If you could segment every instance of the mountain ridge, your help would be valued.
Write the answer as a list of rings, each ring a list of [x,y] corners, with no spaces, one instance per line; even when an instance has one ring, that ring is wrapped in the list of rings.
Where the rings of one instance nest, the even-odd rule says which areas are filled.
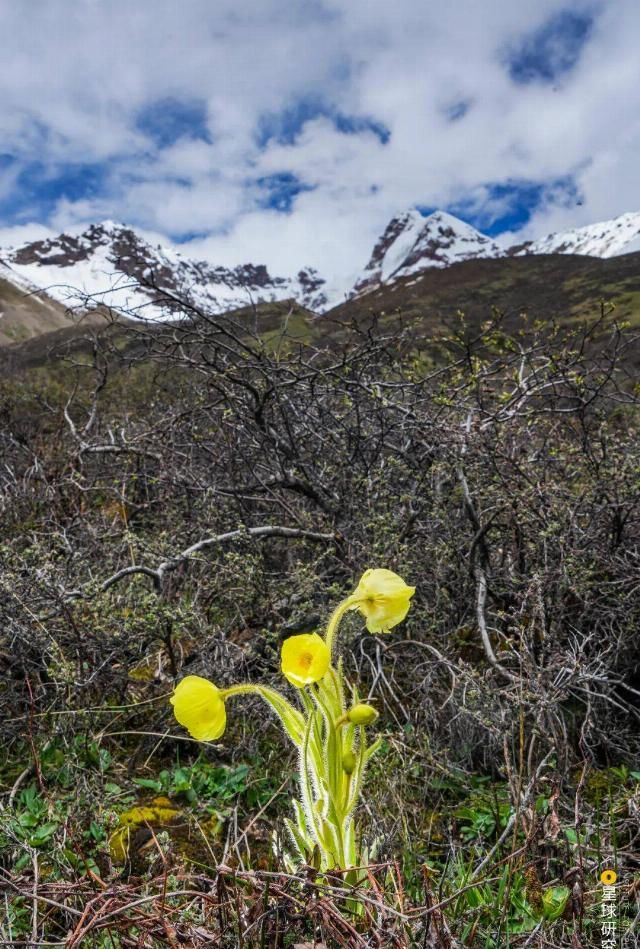
[[[517,256],[523,254],[573,253],[604,258],[640,251],[640,212],[627,212],[615,218],[563,231],[551,233],[542,238],[512,246],[508,250],[509,256]]]
[[[5,271],[16,284],[45,291],[48,296],[72,309],[84,309],[100,306],[113,309],[135,318],[157,319],[199,309],[218,314],[259,302],[276,302],[292,298],[311,310],[323,309],[327,302],[323,289],[325,281],[313,268],[304,268],[294,277],[272,277],[264,264],[244,264],[229,268],[186,257],[179,252],[161,245],[153,246],[130,227],[110,221],[90,226],[78,235],[62,233],[58,237],[35,241],[0,251],[0,259],[5,265]]]
[[[352,289],[352,296],[368,291],[373,287],[417,272],[430,266],[445,267],[461,261],[481,257],[502,256],[503,252],[494,241],[465,222],[443,211],[436,211],[425,217],[413,208],[393,218],[375,245],[370,259]]]
[[[612,220],[563,231],[506,248],[465,222],[441,210],[425,216],[413,207],[393,217],[374,245],[369,260],[352,286],[331,291],[325,277],[309,266],[292,277],[272,276],[265,265],[249,263],[231,267],[218,266],[208,261],[192,259],[171,248],[152,244],[132,228],[109,220],[91,225],[82,232],[34,241],[0,251],[0,274],[5,288],[0,301],[11,298],[13,324],[28,310],[15,307],[14,292],[34,297],[28,320],[29,332],[44,332],[64,326],[63,311],[81,312],[97,308],[108,309],[139,319],[178,318],[188,312],[204,312],[216,315],[258,304],[291,301],[319,315],[407,278],[417,282],[428,269],[446,269],[463,261],[557,254],[572,254],[603,258],[640,251],[640,212],[628,212]],[[8,343],[19,330],[5,317],[0,342]]]

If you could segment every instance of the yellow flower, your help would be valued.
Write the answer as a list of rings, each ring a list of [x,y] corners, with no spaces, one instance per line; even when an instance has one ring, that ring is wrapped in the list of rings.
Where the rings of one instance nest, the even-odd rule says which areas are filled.
[[[170,699],[177,721],[187,729],[191,737],[199,741],[213,741],[221,738],[226,726],[226,712],[225,705],[221,692],[212,682],[199,676],[189,675],[180,681]]]
[[[282,646],[281,657],[281,670],[290,683],[299,688],[311,683],[319,681],[325,674],[329,666],[330,658],[329,651],[323,639],[316,633],[309,633],[292,636],[286,639]]]
[[[358,609],[366,617],[367,627],[370,633],[387,632],[405,619],[410,606],[410,600],[415,592],[415,587],[408,586],[395,572],[385,569],[368,569],[362,576],[354,594],[350,598],[353,609]]]

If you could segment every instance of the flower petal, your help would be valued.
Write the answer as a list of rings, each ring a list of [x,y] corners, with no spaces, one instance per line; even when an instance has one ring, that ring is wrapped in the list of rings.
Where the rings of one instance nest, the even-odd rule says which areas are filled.
[[[365,571],[352,597],[353,607],[359,609],[366,619],[368,630],[373,633],[386,632],[404,620],[410,607],[410,601],[415,592],[415,587],[408,586],[399,576],[392,571],[380,568]]]
[[[225,704],[219,689],[210,681],[198,676],[190,675],[181,680],[170,699],[177,721],[184,726],[192,737],[200,741],[213,741],[221,738],[226,726],[226,713]]]
[[[284,641],[281,652],[281,670],[290,683],[299,688],[322,679],[329,667],[330,659],[328,647],[322,638],[316,633],[294,635]]]

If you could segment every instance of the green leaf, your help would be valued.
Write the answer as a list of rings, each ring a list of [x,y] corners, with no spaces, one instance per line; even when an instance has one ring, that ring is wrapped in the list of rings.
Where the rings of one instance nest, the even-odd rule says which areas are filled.
[[[294,797],[293,803],[297,825],[299,832],[302,837],[306,837],[308,832],[307,829],[307,822],[305,813],[301,803]]]
[[[536,798],[535,807],[536,813],[546,815],[549,811],[549,800],[543,795]]]
[[[28,839],[29,844],[34,847],[41,846],[48,842],[58,828],[58,824],[55,822],[49,822],[39,826],[37,830]]]
[[[154,779],[138,778],[134,778],[133,783],[143,788],[149,789],[159,793],[162,789],[162,783],[159,781]]]
[[[106,836],[104,828],[95,821],[92,820],[90,824],[88,833],[94,841],[99,842],[104,840]]]
[[[563,913],[566,907],[570,894],[569,888],[565,886],[553,886],[543,892],[542,896],[543,910],[543,915],[546,920],[553,921],[559,918]]]
[[[41,757],[41,764],[45,767],[59,769],[64,764],[65,758],[64,752],[60,748],[51,747],[43,750]]]
[[[309,858],[309,854],[312,848],[310,845],[311,841],[306,838],[289,818],[284,818],[284,822],[290,835],[296,850],[301,859],[306,862]]]
[[[187,792],[192,789],[191,773],[190,769],[182,768],[177,768],[173,773],[171,789],[175,794]]]
[[[70,864],[74,869],[78,868],[82,863],[82,859],[72,850],[68,848],[64,848],[63,851],[64,855]]]
[[[31,861],[31,856],[28,852],[20,857],[15,863],[14,868],[15,872],[19,873],[29,865]]]

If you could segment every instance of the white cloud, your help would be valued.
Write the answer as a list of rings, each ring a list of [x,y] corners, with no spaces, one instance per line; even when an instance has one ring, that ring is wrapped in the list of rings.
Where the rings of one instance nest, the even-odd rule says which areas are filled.
[[[0,227],[0,248],[19,246],[23,243],[46,239],[55,236],[56,231],[44,225],[33,222],[27,224],[23,224],[7,227]],[[2,253],[0,249],[0,260]]]
[[[21,163],[38,160],[52,167],[73,162],[109,162],[111,169],[104,193],[63,200],[39,224],[62,229],[109,216],[166,236],[194,232],[206,234],[183,249],[228,264],[249,260],[267,263],[276,273],[290,272],[308,263],[345,280],[365,263],[375,238],[393,214],[409,205],[441,206],[465,200],[489,216],[498,212],[500,201],[484,186],[509,179],[550,180],[574,174],[583,204],[541,206],[525,230],[527,237],[640,208],[640,179],[634,167],[640,150],[640,113],[635,94],[640,78],[640,59],[637,55],[640,9],[634,0],[612,0],[607,4],[538,0],[533,4],[515,4],[506,0],[460,0],[444,5],[422,0],[305,0],[259,0],[243,5],[231,0],[139,0],[134,4],[120,0],[32,0],[27,17],[21,5],[0,0],[0,141]],[[552,84],[516,85],[505,66],[506,51],[553,15],[563,10],[594,10],[593,30],[575,69]],[[255,135],[261,117],[287,109],[304,97],[321,98],[338,113],[373,117],[392,133],[386,146],[370,130],[345,135],[326,116],[309,120],[292,143],[258,147]],[[205,102],[210,142],[184,139],[161,151],[135,127],[140,109],[168,97]],[[259,207],[255,180],[287,171],[315,189],[298,195],[289,214]],[[15,185],[16,170],[0,175],[0,202]],[[470,104],[465,116],[451,123],[446,112],[460,101]]]

